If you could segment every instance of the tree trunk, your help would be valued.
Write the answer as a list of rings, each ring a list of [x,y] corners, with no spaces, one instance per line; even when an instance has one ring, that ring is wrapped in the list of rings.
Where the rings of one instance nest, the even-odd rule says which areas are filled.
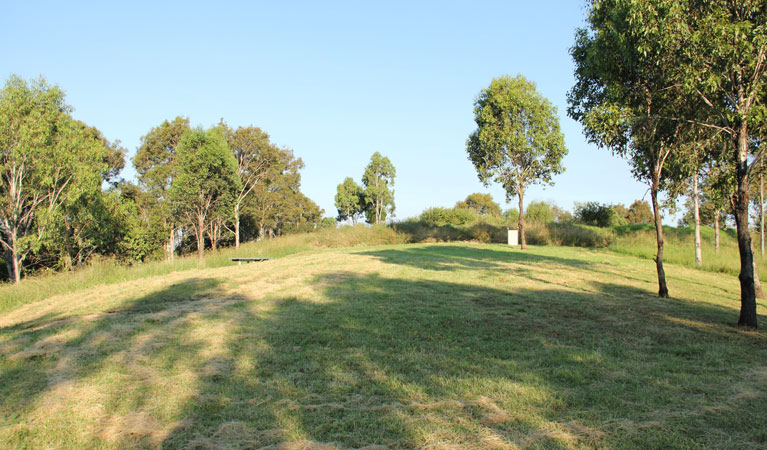
[[[737,181],[737,189],[733,197],[733,207],[735,214],[741,270],[739,276],[741,291],[741,308],[738,325],[746,327],[757,328],[756,294],[754,280],[753,255],[751,248],[751,238],[749,229],[748,206],[749,202],[748,189],[748,133],[747,124],[744,119],[739,130],[736,143],[737,159],[736,175]]]
[[[657,195],[658,195],[658,180],[654,179],[651,189],[651,197],[653,209],[656,232],[657,252],[655,259],[659,286],[658,296],[662,298],[668,298],[669,296],[668,288],[666,282],[665,273],[663,264],[664,239],[663,235],[662,218],[660,212]]]
[[[764,195],[764,178],[763,169],[764,165],[762,160],[762,171],[760,174],[760,231],[761,249],[761,253],[762,259],[765,255],[765,239],[764,235],[765,229]]]
[[[698,195],[698,176],[696,173],[693,177],[693,189],[694,211],[694,234],[695,256],[696,267],[702,267],[702,262],[701,235],[700,226],[699,198]]]
[[[720,215],[720,210],[717,209],[715,212],[715,250],[717,254],[719,253],[720,241],[720,227],[719,223]]]
[[[174,227],[171,227],[169,235],[168,247],[169,253],[169,261],[172,263],[174,260],[174,231],[175,231]]]
[[[240,245],[240,224],[239,205],[235,205],[234,213],[235,229],[235,249],[238,250]]]
[[[202,261],[204,258],[204,235],[205,231],[204,226],[205,226],[204,221],[204,216],[198,214],[198,218],[197,235],[197,247],[199,260]]]
[[[14,269],[13,258],[13,252],[9,249],[4,250],[4,259],[6,264],[8,275],[9,280],[17,281],[16,280]]]
[[[520,188],[518,192],[519,206],[519,210],[518,227],[520,242],[520,248],[525,251],[527,248],[525,233],[525,225],[523,204],[524,190]]]
[[[761,283],[759,278],[756,264],[753,264],[754,270],[754,276],[755,292],[756,298],[761,299],[765,298],[764,297],[764,293],[762,289]]]

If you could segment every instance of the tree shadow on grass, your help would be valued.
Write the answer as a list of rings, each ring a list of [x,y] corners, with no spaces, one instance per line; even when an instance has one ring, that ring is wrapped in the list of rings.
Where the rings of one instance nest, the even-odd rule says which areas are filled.
[[[504,267],[510,264],[531,265],[543,263],[552,264],[575,268],[584,268],[592,265],[587,261],[539,254],[516,250],[512,251],[481,247],[454,245],[427,245],[401,248],[367,251],[360,254],[376,257],[386,263],[405,265],[427,270],[443,270],[450,271],[462,269],[495,269]]]
[[[375,444],[395,448],[605,447],[680,447],[724,445],[721,435],[738,436],[739,442],[759,445],[761,425],[767,418],[759,380],[738,385],[742,373],[767,356],[765,334],[740,332],[730,327],[731,309],[698,303],[662,300],[638,289],[609,283],[592,283],[588,292],[559,289],[503,288],[453,282],[405,279],[331,272],[316,278],[312,295],[281,295],[252,301],[245,293],[232,294],[215,279],[191,279],[133,301],[88,320],[71,321],[61,326],[45,326],[68,318],[50,317],[28,322],[27,327],[1,329],[23,342],[15,355],[59,335],[63,341],[35,359],[10,360],[0,375],[0,406],[5,422],[41,431],[40,410],[50,400],[52,409],[83,404],[82,393],[94,396],[87,401],[103,405],[95,413],[77,409],[51,413],[50,419],[66,413],[96,420],[92,435],[64,446],[49,439],[41,444],[69,447],[256,448],[284,444],[285,448],[320,449],[325,442],[343,449]],[[42,443],[23,433],[8,445]],[[99,392],[85,389],[93,382]],[[397,254],[385,253],[395,263]],[[750,421],[735,420],[745,414]]]
[[[289,442],[301,448],[322,448],[320,443],[334,443],[340,448],[357,448],[374,444],[394,448],[458,447],[481,448],[602,446],[670,447],[718,444],[719,432],[738,432],[746,442],[757,442],[767,408],[754,401],[731,399],[739,393],[726,388],[751,364],[754,353],[765,356],[765,335],[736,332],[727,324],[731,310],[697,303],[661,300],[639,290],[608,283],[595,283],[591,293],[560,290],[496,289],[466,284],[329,273],[315,280],[323,294],[315,301],[292,297],[274,298],[261,310],[249,303],[237,304],[239,318],[227,344],[233,361],[252,361],[225,377],[203,381],[200,392],[218,397],[216,415],[197,401],[189,404],[183,415],[190,425],[179,428],[163,442],[166,448],[213,447],[215,442],[228,441],[235,449]],[[747,410],[753,420],[741,425],[731,419]],[[732,349],[749,349],[733,358]],[[765,390],[750,384],[747,389]]]

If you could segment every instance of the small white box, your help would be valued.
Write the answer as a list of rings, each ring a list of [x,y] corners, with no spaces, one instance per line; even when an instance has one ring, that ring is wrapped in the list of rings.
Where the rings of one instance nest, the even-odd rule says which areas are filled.
[[[509,229],[508,232],[508,245],[519,245],[518,238],[518,230],[513,230]]]

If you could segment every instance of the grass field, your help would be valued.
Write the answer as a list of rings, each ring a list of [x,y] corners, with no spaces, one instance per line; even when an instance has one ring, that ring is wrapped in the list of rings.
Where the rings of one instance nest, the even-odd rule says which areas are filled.
[[[767,436],[767,333],[736,329],[739,288],[735,277],[671,265],[667,268],[673,300],[658,300],[653,262],[606,251],[563,247],[533,247],[525,253],[502,245],[457,243],[379,246],[307,251],[259,264],[193,269],[109,284],[12,307],[0,317],[0,446],[7,448],[174,448],[247,449],[423,448],[434,449],[525,448],[766,448]],[[767,326],[765,303],[759,302],[760,322]]]

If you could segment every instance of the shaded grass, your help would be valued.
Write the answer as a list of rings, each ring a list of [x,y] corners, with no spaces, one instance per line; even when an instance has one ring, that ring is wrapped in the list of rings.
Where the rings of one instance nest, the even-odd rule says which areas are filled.
[[[394,448],[763,448],[767,443],[763,425],[767,417],[767,334],[737,330],[738,285],[731,277],[669,265],[668,274],[675,300],[653,297],[655,281],[652,263],[600,250],[540,246],[523,253],[499,244],[395,245],[311,252],[249,266],[194,270],[88,290],[78,294],[29,305],[0,318],[0,440],[12,448],[359,448],[376,445]],[[759,303],[760,320],[765,321],[765,304]]]

